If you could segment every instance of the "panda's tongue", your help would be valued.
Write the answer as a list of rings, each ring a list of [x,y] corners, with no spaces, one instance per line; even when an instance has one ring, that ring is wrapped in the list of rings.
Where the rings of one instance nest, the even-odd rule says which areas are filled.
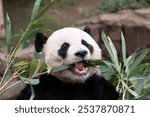
[[[79,69],[77,70],[81,71],[85,68],[84,67],[82,62],[79,62],[75,63],[75,67],[74,65],[75,69]]]

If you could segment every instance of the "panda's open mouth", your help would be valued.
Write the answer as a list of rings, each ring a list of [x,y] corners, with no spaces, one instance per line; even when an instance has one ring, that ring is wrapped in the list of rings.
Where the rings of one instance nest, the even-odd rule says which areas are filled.
[[[73,64],[73,69],[72,67],[71,71],[79,75],[82,75],[87,74],[88,70],[88,68],[86,64],[86,61],[80,61],[78,62],[77,62]]]

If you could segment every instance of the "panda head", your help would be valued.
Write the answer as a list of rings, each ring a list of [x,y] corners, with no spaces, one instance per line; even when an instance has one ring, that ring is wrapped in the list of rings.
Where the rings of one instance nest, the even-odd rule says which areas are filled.
[[[39,52],[41,51],[43,54],[43,59],[47,66],[51,66],[54,67],[59,66],[63,64],[70,65],[70,64],[74,66],[72,68],[56,73],[51,74],[55,76],[58,78],[63,81],[70,82],[83,82],[91,76],[91,75],[96,74],[100,74],[100,72],[98,68],[96,67],[87,67],[85,63],[85,61],[92,59],[101,59],[101,50],[95,41],[90,35],[90,29],[89,27],[85,27],[84,31],[76,28],[68,27],[69,28],[65,28],[55,31],[49,38],[45,37],[42,33],[39,33],[36,35],[35,46],[36,51]]]

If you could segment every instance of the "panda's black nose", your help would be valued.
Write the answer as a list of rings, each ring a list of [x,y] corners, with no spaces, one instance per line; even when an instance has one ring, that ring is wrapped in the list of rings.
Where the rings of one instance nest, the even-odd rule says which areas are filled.
[[[79,51],[75,53],[75,56],[80,57],[82,58],[86,56],[88,52],[85,50],[81,50],[83,51]]]

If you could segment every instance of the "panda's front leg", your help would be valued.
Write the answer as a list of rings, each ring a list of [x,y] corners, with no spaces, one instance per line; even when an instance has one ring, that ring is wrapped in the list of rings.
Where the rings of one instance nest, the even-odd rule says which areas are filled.
[[[107,81],[105,79],[102,75],[97,75],[96,74],[92,75],[87,81],[88,87],[88,89],[92,95],[93,95],[94,99],[101,100],[117,100],[119,98],[119,94],[113,86]]]

